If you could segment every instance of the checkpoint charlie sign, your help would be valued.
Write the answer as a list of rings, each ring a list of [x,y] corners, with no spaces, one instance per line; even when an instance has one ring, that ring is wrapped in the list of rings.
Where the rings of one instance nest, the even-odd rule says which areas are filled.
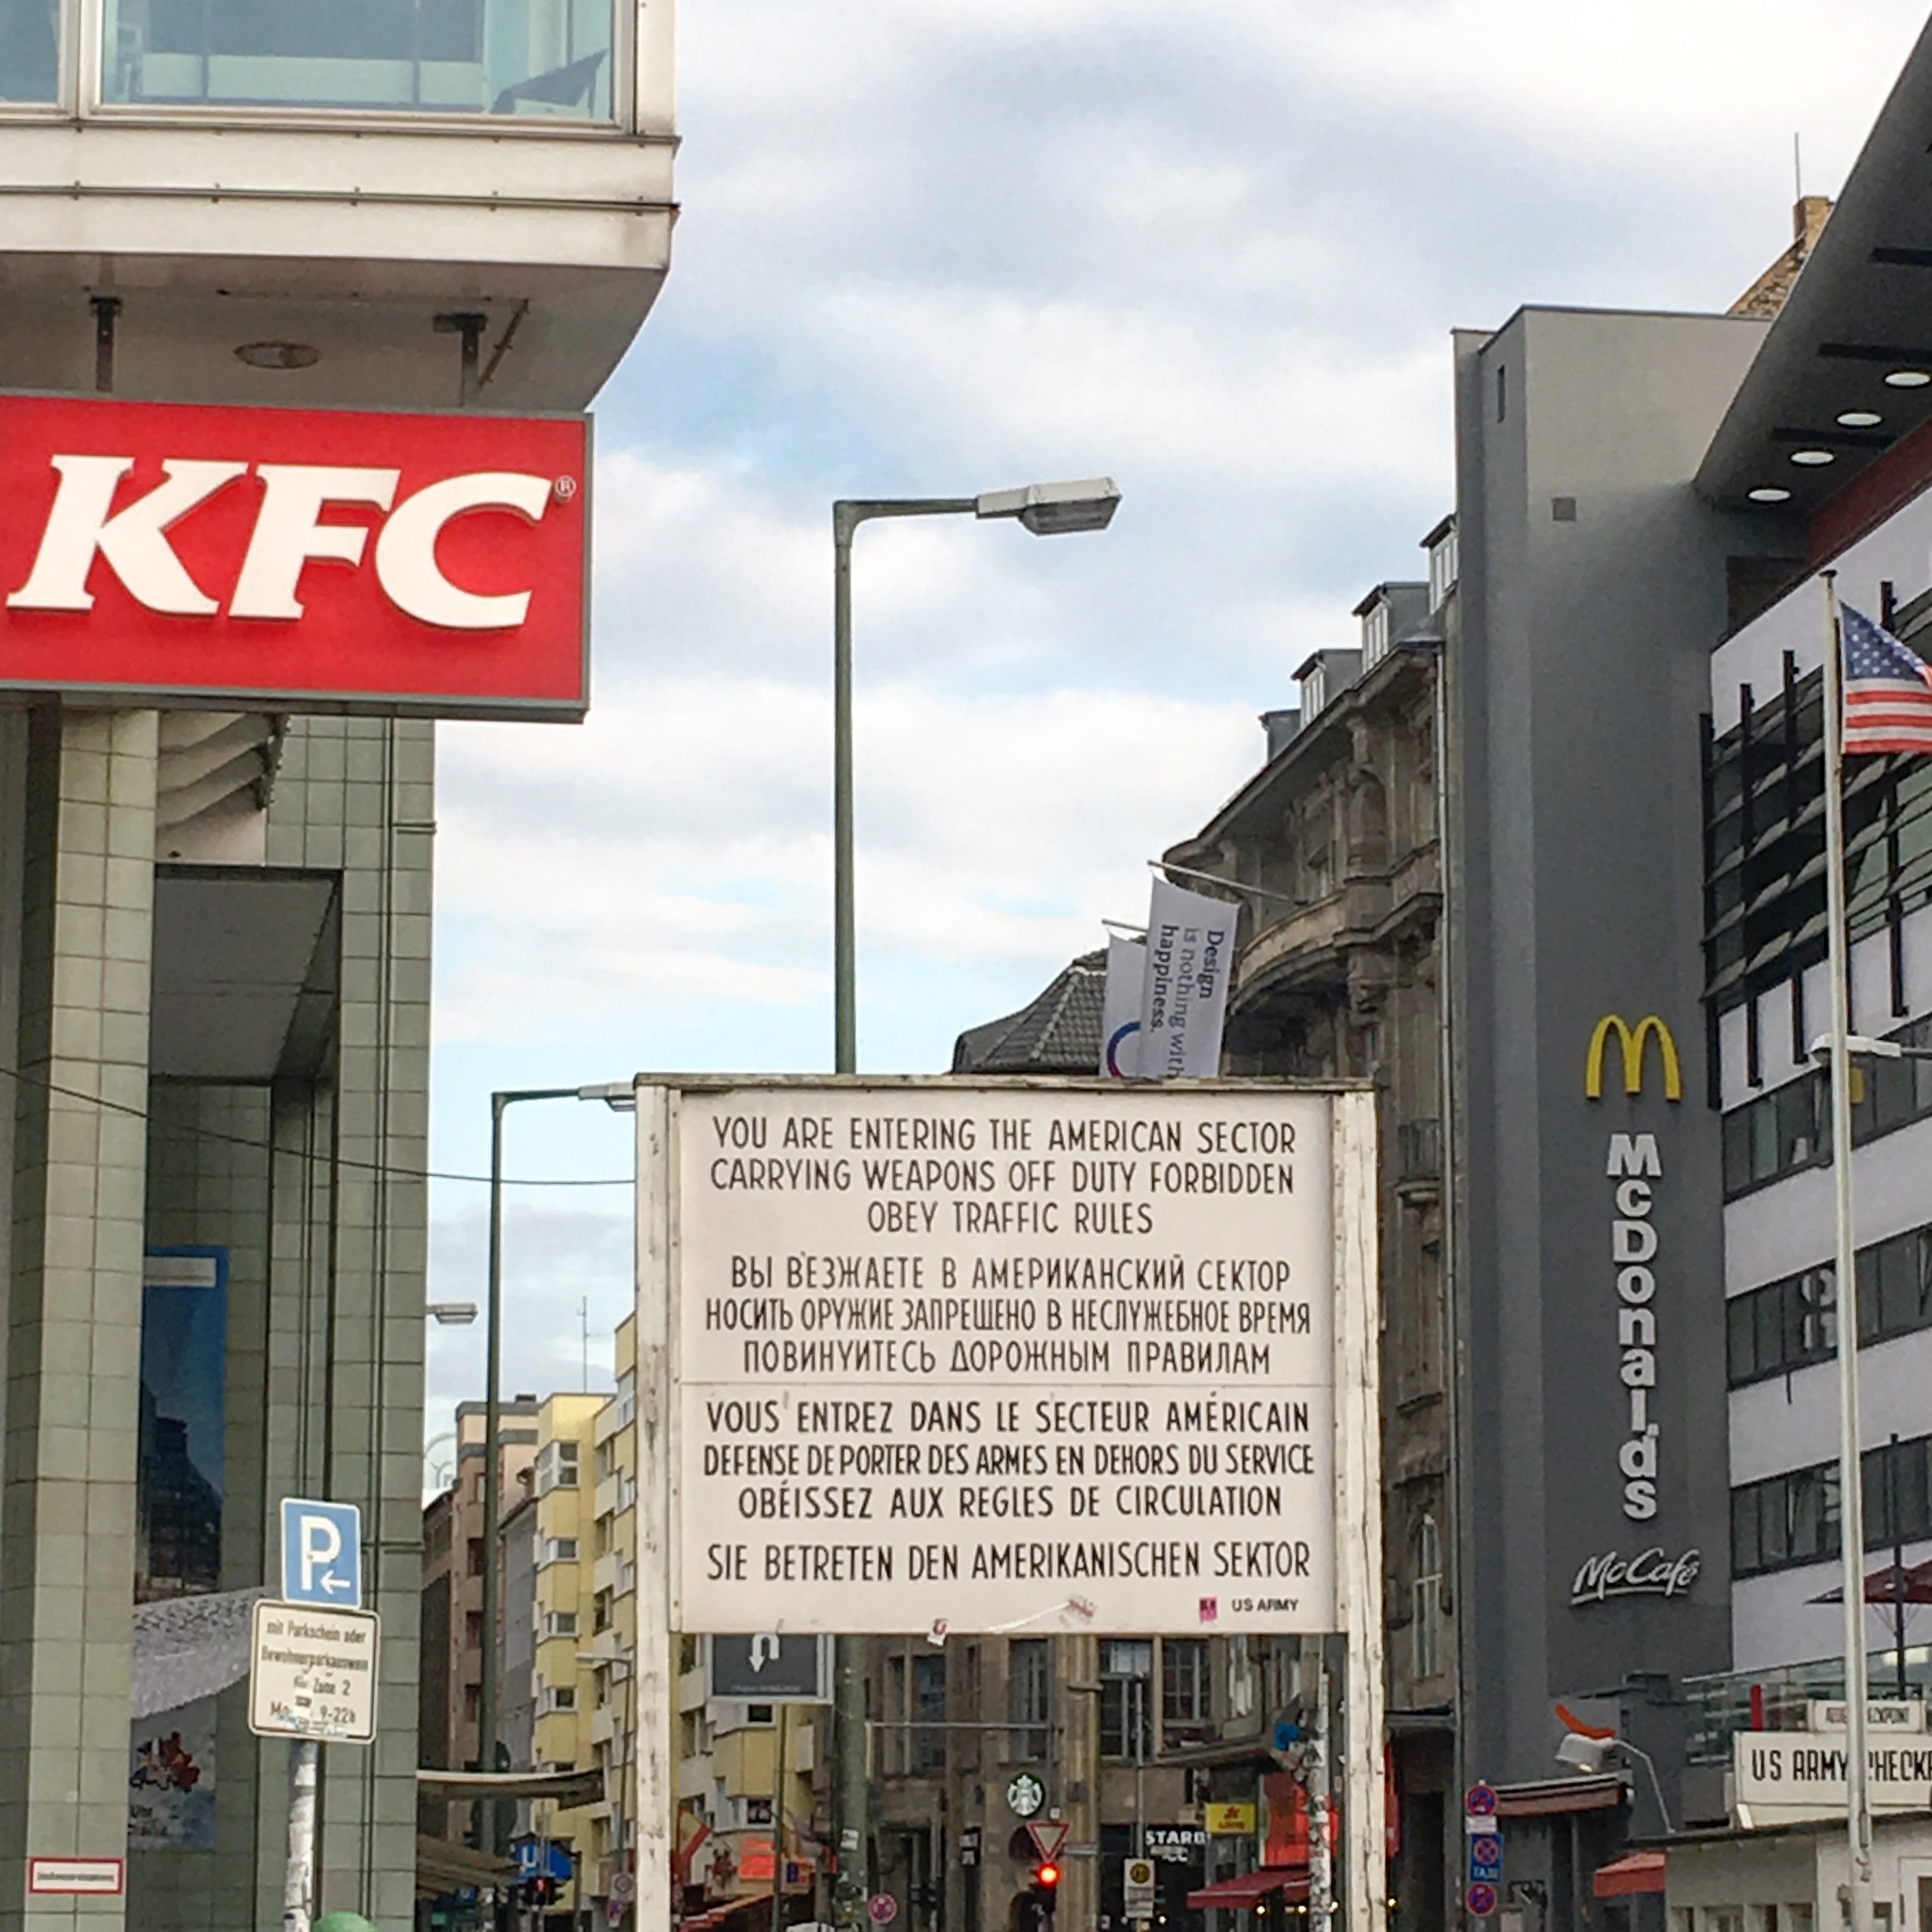
[[[980,1632],[1013,1627],[1237,1632],[1358,1630],[1379,1545],[1375,1426],[1373,1098],[1258,1084],[719,1080],[638,1088],[646,1276],[660,1257],[673,1367],[672,1627],[688,1631]],[[1338,1516],[1363,1550],[1337,1554]]]

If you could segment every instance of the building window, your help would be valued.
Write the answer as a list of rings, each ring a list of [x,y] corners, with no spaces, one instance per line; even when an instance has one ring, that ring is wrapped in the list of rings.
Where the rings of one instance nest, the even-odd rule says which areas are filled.
[[[469,1539],[467,1545],[467,1572],[472,1576],[482,1576],[484,1568],[484,1540],[478,1538]]]
[[[543,1620],[544,1634],[546,1638],[574,1637],[578,1634],[578,1613],[574,1611],[551,1611],[545,1613]]]
[[[58,36],[60,9],[46,0],[17,0],[0,10],[0,100],[10,105],[54,104],[58,98]]]
[[[539,1566],[561,1562],[575,1562],[578,1558],[578,1539],[574,1537],[546,1537],[538,1539],[537,1562]]]
[[[1427,542],[1430,608],[1432,613],[1440,608],[1456,586],[1459,575],[1457,528],[1452,518],[1438,527]]]
[[[1708,740],[1705,760],[1706,995],[1720,1013],[1785,984],[1825,958],[1822,800],[1822,674],[1815,670],[1801,677],[1787,656],[1781,691],[1744,705],[1737,724]],[[1932,900],[1932,770],[1922,760],[1898,755],[1854,760],[1846,770],[1847,910],[1853,940],[1870,936]],[[1932,603],[1922,598],[1900,614],[1899,629],[1911,641],[1932,624]]]
[[[1137,1762],[1153,1756],[1151,1690],[1154,1642],[1150,1639],[1103,1639],[1100,1647],[1102,1688],[1099,1711],[1100,1750],[1102,1755]]]
[[[540,1687],[538,1696],[538,1714],[572,1711],[575,1708],[575,1688],[571,1684],[551,1684]]]
[[[1835,1461],[1785,1473],[1734,1489],[1732,1492],[1732,1573],[1738,1578],[1828,1561],[1838,1556],[1841,1546],[1838,1473]],[[1866,1450],[1861,1461],[1867,1547],[1869,1551],[1932,1537],[1932,1437],[1920,1437]]]
[[[106,0],[103,85],[106,100],[120,104],[344,109],[386,114],[471,115],[574,120],[610,118],[613,8],[601,0],[417,0],[417,4],[312,4],[303,0]]]
[[[1388,654],[1390,642],[1390,610],[1386,600],[1378,599],[1362,616],[1363,668],[1365,671],[1376,665]]]
[[[1254,1714],[1256,1696],[1256,1676],[1253,1640],[1244,1634],[1228,1637],[1226,1647],[1227,1714],[1232,1718],[1246,1718]]]
[[[1211,1717],[1211,1694],[1208,1668],[1209,1646],[1207,1640],[1197,1638],[1165,1638],[1160,1646],[1162,1726],[1163,1745],[1170,1749],[1178,1744],[1206,1741]]]
[[[579,1444],[573,1439],[560,1438],[543,1446],[538,1456],[536,1467],[536,1485],[538,1495],[545,1495],[556,1489],[576,1489],[579,1485]]]
[[[1442,1551],[1439,1530],[1432,1514],[1424,1515],[1414,1538],[1414,1570],[1412,1592],[1412,1667],[1418,1681],[1436,1676],[1442,1669]]]
[[[1017,1762],[1042,1762],[1048,1755],[1051,1706],[1051,1643],[1047,1639],[1028,1639],[1012,1640],[1009,1646],[1009,1720],[1012,1726],[1009,1755]]]
[[[1732,1199],[1804,1167],[1829,1161],[1828,1086],[1822,1072],[1804,1075],[1726,1113],[1722,1120],[1725,1198]],[[1859,1146],[1932,1114],[1932,1060],[1886,1058],[1854,1068],[1852,1116],[1853,1144]],[[1885,1037],[1914,1048],[1932,1046],[1932,1015],[1896,1029]]]

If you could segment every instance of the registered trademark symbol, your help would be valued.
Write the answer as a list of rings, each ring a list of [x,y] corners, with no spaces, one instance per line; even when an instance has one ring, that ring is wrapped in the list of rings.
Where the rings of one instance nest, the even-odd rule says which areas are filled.
[[[560,502],[568,502],[573,499],[578,492],[579,486],[576,478],[567,475],[557,477],[552,485],[554,496]]]

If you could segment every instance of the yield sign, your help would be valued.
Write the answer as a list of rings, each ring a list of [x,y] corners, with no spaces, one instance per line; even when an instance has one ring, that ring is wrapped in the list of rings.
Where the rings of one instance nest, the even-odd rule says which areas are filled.
[[[1065,1822],[1029,1822],[1027,1828],[1034,1841],[1040,1859],[1046,1863],[1057,1861],[1068,1835],[1069,1826]]]

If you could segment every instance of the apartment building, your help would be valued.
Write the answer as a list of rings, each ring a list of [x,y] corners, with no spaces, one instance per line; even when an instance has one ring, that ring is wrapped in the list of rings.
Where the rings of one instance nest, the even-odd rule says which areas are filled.
[[[418,1686],[418,1764],[428,1768],[481,1768],[479,1732],[483,1650],[482,1586],[485,1543],[483,1508],[485,1405],[476,1401],[459,1405],[456,1414],[455,1472],[452,1484],[423,1509],[423,1578],[420,1622],[423,1663]],[[533,1395],[520,1394],[501,1405],[499,1438],[500,1494],[506,1513],[528,1494],[538,1447],[539,1405]],[[418,1829],[428,1836],[473,1839],[470,1808],[418,1798]]]
[[[1359,643],[1312,652],[1299,667],[1297,706],[1264,716],[1268,755],[1260,770],[1198,832],[1165,855],[1193,884],[1220,878],[1240,908],[1224,1044],[1226,1071],[1233,1076],[1369,1078],[1379,1096],[1386,1692],[1397,1844],[1391,1888],[1406,1924],[1439,1924],[1461,1850],[1455,1798],[1456,1607],[1445,1558],[1456,1533],[1451,1312],[1448,1297],[1442,850],[1442,662],[1456,617],[1456,533],[1453,517],[1426,537],[1427,580],[1379,584],[1356,607]]]
[[[593,1621],[595,1602],[593,1540],[596,1521],[590,1471],[594,1462],[594,1424],[605,1400],[601,1395],[567,1392],[550,1395],[538,1404],[531,1510],[526,1536],[533,1562],[532,1655],[530,1683],[533,1709],[532,1768],[548,1772],[588,1766],[595,1759],[586,1640]],[[563,1808],[546,1798],[532,1804],[528,1830],[540,1844],[568,1846],[574,1869],[549,1917],[569,1925],[590,1901],[591,1807]]]
[[[590,1808],[585,1883],[610,1920],[609,1905],[616,1900],[617,1925],[622,1927],[636,1840],[634,1791],[636,1773],[637,1489],[638,1486],[634,1317],[626,1317],[615,1332],[616,1391],[598,1410],[592,1422],[592,1599],[589,1640],[578,1647],[589,1670],[592,1758],[603,1774],[603,1798]]]

